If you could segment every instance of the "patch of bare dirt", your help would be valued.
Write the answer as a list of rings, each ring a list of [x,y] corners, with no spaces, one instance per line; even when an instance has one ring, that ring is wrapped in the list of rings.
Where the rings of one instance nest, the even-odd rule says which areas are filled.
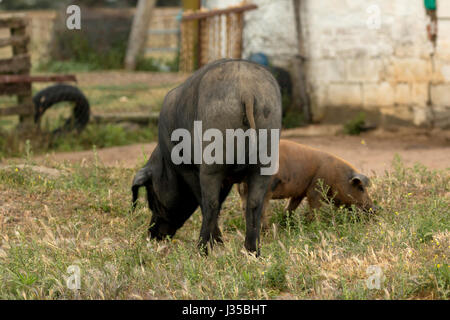
[[[438,130],[424,130],[412,128],[401,128],[393,130],[377,130],[356,136],[341,135],[336,126],[313,126],[283,131],[282,138],[288,139],[332,153],[348,161],[367,174],[383,174],[385,170],[389,170],[396,153],[401,156],[406,165],[410,166],[417,162],[419,162],[432,169],[443,169],[450,168],[450,131]],[[149,156],[155,147],[157,143],[149,143],[101,149],[97,151],[97,159],[107,166],[118,166],[128,168],[133,168],[143,163],[145,158]],[[73,162],[94,162],[95,158],[93,151],[83,151],[79,152],[68,152],[52,154],[36,157],[38,161],[48,160],[60,162],[66,161]]]

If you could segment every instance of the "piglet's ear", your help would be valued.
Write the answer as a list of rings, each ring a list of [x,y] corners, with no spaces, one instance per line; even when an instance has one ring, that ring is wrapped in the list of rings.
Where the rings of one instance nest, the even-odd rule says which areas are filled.
[[[349,181],[350,184],[356,186],[362,186],[366,187],[369,186],[370,182],[369,178],[364,175],[360,174],[355,174]]]

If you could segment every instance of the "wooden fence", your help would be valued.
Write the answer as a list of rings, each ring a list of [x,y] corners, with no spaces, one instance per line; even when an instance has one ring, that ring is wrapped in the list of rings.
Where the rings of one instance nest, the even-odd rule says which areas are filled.
[[[0,48],[11,47],[12,56],[4,59],[0,59],[0,95],[17,96],[17,105],[6,107],[0,106],[0,116],[19,115],[20,123],[33,124],[35,109],[32,97],[32,82],[53,82],[76,81],[76,78],[72,75],[34,76],[30,76],[31,62],[31,57],[29,51],[30,36],[27,31],[27,27],[29,20],[23,16],[0,17],[0,29],[7,29],[9,32],[9,37],[0,38]]]
[[[215,10],[203,11],[198,11],[191,13],[185,13],[182,18],[181,31],[180,71],[187,72],[192,72],[196,69],[212,61],[223,58],[242,58],[242,46],[244,22],[244,12],[256,9],[258,6],[251,4]]]
[[[0,47],[12,46],[12,57],[0,60],[0,74],[5,75],[29,75],[31,67],[31,59],[28,53],[28,46],[30,38],[26,31],[28,20],[21,17],[0,18],[0,28],[9,29],[10,37],[6,38],[0,39]],[[0,108],[0,116],[19,114],[21,121],[31,119],[34,111],[34,106],[32,100],[32,91],[31,82],[9,82],[3,81],[0,85],[0,95],[16,95],[17,99],[18,105],[5,108]]]
[[[167,8],[155,8],[152,15],[149,25],[147,42],[145,50],[146,56],[157,57],[174,58],[178,54],[179,48],[180,27],[180,23],[177,19],[177,17],[181,12],[181,7],[169,7]]]

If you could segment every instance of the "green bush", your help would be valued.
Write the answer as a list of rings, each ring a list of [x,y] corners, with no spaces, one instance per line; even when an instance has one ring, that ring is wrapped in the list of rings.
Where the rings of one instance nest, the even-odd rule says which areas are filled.
[[[304,125],[305,125],[305,121],[303,113],[300,112],[296,110],[289,110],[283,118],[282,122],[283,128],[289,129],[292,128],[300,127]]]
[[[360,112],[357,116],[346,123],[344,125],[344,131],[346,134],[353,135],[359,135],[363,130],[365,123],[366,114],[362,112]]]

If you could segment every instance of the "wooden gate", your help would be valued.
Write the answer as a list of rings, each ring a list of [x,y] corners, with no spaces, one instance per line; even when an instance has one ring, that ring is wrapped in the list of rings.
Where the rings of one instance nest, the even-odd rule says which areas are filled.
[[[244,12],[258,8],[252,4],[216,10],[204,11],[201,10],[191,13],[187,13],[183,14],[181,26],[180,70],[180,71],[189,73],[212,61],[223,58],[242,58],[242,47],[244,20]]]

